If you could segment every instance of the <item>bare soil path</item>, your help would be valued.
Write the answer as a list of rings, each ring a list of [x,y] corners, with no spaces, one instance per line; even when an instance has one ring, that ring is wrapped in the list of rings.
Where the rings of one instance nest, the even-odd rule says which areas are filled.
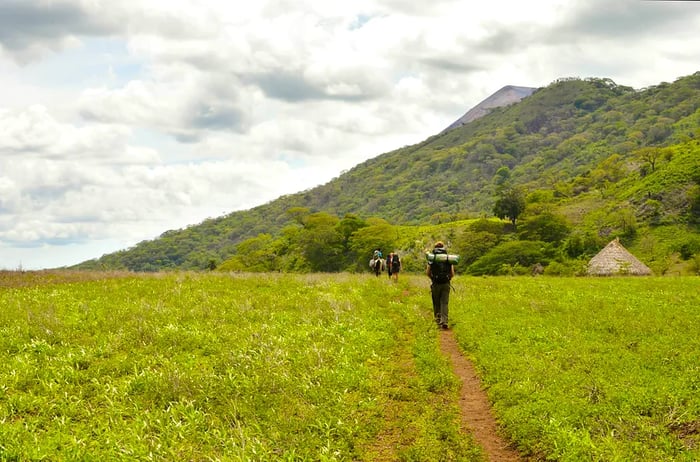
[[[471,362],[463,355],[453,332],[448,330],[440,332],[439,338],[441,351],[450,359],[454,372],[460,379],[462,384],[460,392],[460,408],[463,430],[472,434],[483,450],[489,462],[514,462],[523,460],[515,450],[508,447],[507,443],[498,433],[498,427],[485,391],[481,387],[481,383]]]

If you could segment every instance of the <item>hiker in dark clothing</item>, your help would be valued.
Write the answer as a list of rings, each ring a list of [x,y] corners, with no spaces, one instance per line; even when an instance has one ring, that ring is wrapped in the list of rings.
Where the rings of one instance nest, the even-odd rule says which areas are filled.
[[[398,280],[398,274],[401,269],[401,263],[398,254],[391,252],[387,258],[386,262],[388,274],[389,278],[393,278],[396,283]]]
[[[433,261],[429,262],[426,269],[426,274],[431,280],[431,292],[434,316],[437,324],[443,329],[448,329],[448,316],[449,312],[448,305],[451,286],[449,281],[455,276],[454,265],[447,260],[447,252],[443,242],[439,241],[434,245],[433,253],[436,257]],[[444,259],[438,259],[437,255],[445,255]]]

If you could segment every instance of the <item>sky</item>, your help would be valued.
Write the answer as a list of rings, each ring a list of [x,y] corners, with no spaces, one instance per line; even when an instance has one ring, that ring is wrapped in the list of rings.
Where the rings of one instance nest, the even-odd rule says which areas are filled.
[[[168,231],[183,228],[326,183],[361,162],[437,134],[479,102],[506,85],[542,87],[562,77],[605,78],[639,89],[700,72],[700,2],[623,0],[520,1],[410,0],[0,0],[0,269],[43,269],[67,266],[130,247]]]

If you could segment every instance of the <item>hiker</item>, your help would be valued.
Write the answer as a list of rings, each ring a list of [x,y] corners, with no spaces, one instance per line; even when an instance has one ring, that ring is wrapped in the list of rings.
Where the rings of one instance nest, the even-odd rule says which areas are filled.
[[[442,254],[446,255],[440,261],[436,258],[427,264],[426,273],[431,280],[431,294],[435,321],[440,328],[444,329],[448,329],[448,308],[450,291],[451,287],[450,282],[455,275],[454,266],[446,257],[447,252],[443,242],[437,241],[432,252],[436,256]]]
[[[398,280],[398,274],[401,269],[401,262],[399,257],[397,253],[391,252],[387,258],[386,263],[389,278],[393,278],[396,283]]]
[[[382,253],[380,247],[374,250],[372,258],[370,260],[369,265],[372,269],[377,277],[380,275],[384,268],[384,262]]]

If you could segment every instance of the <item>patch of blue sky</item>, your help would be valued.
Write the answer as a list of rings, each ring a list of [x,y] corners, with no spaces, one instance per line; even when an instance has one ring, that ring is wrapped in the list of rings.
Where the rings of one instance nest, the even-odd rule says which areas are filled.
[[[47,55],[40,61],[34,62],[23,70],[25,80],[36,85],[81,89],[92,86],[119,87],[132,80],[142,78],[146,71],[147,62],[129,53],[126,42],[118,38],[83,38],[80,46],[65,49]]]
[[[130,144],[141,147],[150,148],[159,152],[162,162],[166,164],[192,163],[192,147],[179,142],[170,134],[145,128],[133,127],[130,140]]]
[[[369,15],[360,14],[356,16],[354,21],[350,24],[349,29],[352,30],[356,30],[361,28],[373,18],[373,16]]]
[[[302,158],[297,156],[293,156],[285,153],[280,153],[277,157],[278,160],[286,164],[293,169],[299,169],[307,167],[308,163]]]

